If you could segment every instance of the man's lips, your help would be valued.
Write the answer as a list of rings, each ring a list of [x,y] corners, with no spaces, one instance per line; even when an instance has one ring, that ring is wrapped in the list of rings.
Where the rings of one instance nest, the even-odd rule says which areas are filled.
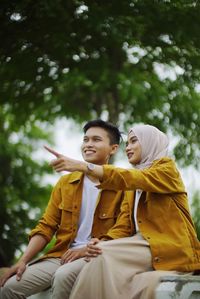
[[[97,152],[93,150],[92,150],[84,150],[84,153],[87,154],[92,154]]]

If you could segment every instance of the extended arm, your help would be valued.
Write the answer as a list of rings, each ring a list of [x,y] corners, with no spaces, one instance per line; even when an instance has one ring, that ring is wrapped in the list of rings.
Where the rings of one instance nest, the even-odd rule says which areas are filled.
[[[51,164],[54,169],[59,172],[64,170],[72,172],[75,171],[80,171],[92,176],[102,182],[100,187],[103,189],[126,190],[133,190],[140,189],[147,192],[164,193],[181,193],[185,192],[185,188],[182,181],[180,174],[177,170],[175,165],[170,158],[164,158],[159,160],[155,160],[151,167],[144,169],[125,169],[108,165],[101,166],[99,165],[95,165],[92,171],[88,169],[86,162],[71,159],[62,155],[47,147],[45,147],[48,151],[55,155],[57,159],[52,161]]]
[[[57,158],[50,162],[50,164],[54,169],[54,170],[58,172],[65,171],[73,172],[74,171],[80,171],[87,174],[92,176],[97,179],[101,180],[103,177],[103,167],[99,165],[94,165],[94,169],[92,171],[88,169],[87,165],[89,164],[85,162],[73,159],[67,157],[61,154],[46,146],[45,147],[46,151],[47,150]]]

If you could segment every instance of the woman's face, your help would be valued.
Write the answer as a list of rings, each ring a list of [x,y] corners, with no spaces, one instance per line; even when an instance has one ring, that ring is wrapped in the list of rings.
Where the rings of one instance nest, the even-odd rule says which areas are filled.
[[[133,132],[130,132],[128,136],[128,138],[126,146],[126,152],[128,159],[129,163],[133,164],[134,165],[139,164],[141,160],[142,153],[142,149],[140,144],[137,138],[134,134]]]

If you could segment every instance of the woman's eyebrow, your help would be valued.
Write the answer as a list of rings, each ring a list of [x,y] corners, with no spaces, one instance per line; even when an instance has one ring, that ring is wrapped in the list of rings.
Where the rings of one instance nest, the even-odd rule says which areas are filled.
[[[135,141],[139,139],[135,136],[132,136],[130,139],[130,141]]]
[[[128,146],[129,142],[132,142],[137,140],[139,139],[135,136],[131,136],[133,137],[130,137],[129,141],[126,141],[125,145]]]

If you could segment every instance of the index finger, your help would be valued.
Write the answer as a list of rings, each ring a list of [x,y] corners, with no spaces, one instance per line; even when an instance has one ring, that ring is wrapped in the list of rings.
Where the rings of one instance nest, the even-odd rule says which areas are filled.
[[[59,157],[62,155],[51,148],[47,146],[44,146],[45,149],[58,158]]]

